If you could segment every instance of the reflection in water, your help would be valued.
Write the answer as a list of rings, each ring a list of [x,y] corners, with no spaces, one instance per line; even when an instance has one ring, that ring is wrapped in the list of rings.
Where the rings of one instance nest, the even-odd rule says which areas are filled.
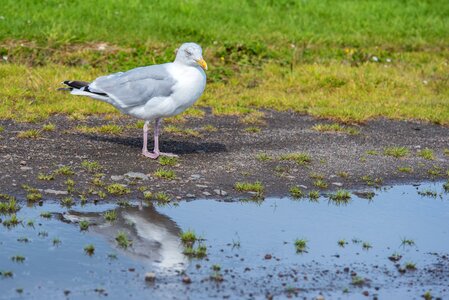
[[[116,244],[115,238],[118,232],[125,232],[132,241],[132,247],[122,251],[127,255],[159,267],[163,271],[180,271],[186,269],[188,260],[183,253],[183,248],[179,240],[180,229],[175,222],[165,215],[158,213],[153,205],[146,206],[116,207],[117,219],[111,222],[105,220],[102,213],[69,211],[62,214],[61,219],[66,222],[77,223],[83,220],[87,220],[90,224],[89,231],[101,235],[111,243]]]

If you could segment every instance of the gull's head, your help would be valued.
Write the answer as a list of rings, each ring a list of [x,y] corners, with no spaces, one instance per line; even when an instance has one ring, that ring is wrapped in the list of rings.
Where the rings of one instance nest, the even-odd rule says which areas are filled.
[[[207,70],[207,64],[203,58],[202,55],[202,49],[198,44],[194,43],[185,43],[181,45],[181,47],[177,50],[175,62],[179,62],[187,65],[194,66],[199,66],[205,70]]]

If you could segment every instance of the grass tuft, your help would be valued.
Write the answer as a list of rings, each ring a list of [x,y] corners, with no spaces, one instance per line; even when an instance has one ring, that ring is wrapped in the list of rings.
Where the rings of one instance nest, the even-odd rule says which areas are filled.
[[[176,179],[176,175],[174,171],[172,170],[167,169],[163,168],[159,168],[154,172],[154,176],[163,179],[172,180]]]
[[[306,153],[300,152],[296,153],[292,153],[281,155],[280,159],[283,160],[287,160],[294,161],[298,164],[303,165],[309,164],[311,161],[312,160],[310,155]]]
[[[131,190],[125,186],[121,184],[115,183],[116,184],[111,184],[106,188],[109,194],[117,196],[128,194],[132,191]]]
[[[397,158],[401,158],[406,156],[409,154],[409,150],[407,148],[403,147],[390,147],[384,149],[384,155],[389,156],[391,156]]]
[[[305,239],[296,239],[294,243],[295,247],[297,253],[305,253],[307,249],[307,240]]]
[[[317,124],[312,127],[313,130],[321,132],[335,132],[344,133],[352,135],[356,135],[360,133],[358,129],[354,127],[344,126],[337,123],[332,123],[334,124]]]
[[[178,158],[174,157],[164,156],[160,156],[158,159],[159,164],[163,166],[176,166],[178,163]]]
[[[29,129],[31,130],[22,131],[17,134],[17,137],[20,138],[30,138],[35,139],[41,137],[41,131],[36,129]]]
[[[290,188],[289,192],[291,196],[292,197],[297,199],[301,198],[305,196],[303,191],[302,190],[299,186],[294,186]]]
[[[419,156],[427,160],[435,160],[435,156],[433,150],[429,149],[430,148],[426,148],[419,151],[418,152],[418,156]]]
[[[119,247],[126,249],[131,246],[132,246],[132,240],[128,239],[128,238],[125,232],[121,231],[119,231],[115,239]]]

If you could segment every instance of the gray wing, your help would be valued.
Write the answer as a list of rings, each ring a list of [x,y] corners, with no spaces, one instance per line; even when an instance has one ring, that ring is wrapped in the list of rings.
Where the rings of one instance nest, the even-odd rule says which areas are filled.
[[[104,93],[118,105],[123,108],[143,105],[151,99],[157,97],[167,97],[171,95],[176,81],[166,70],[165,64],[136,68],[126,72],[121,72],[106,76],[99,77],[89,85],[89,90],[98,93]]]

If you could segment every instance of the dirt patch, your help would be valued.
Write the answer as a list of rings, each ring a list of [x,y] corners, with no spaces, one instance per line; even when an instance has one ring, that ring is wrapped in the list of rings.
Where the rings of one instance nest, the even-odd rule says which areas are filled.
[[[263,196],[287,195],[292,186],[298,186],[306,192],[314,190],[324,193],[341,188],[356,188],[363,189],[394,183],[440,179],[446,176],[449,165],[446,149],[449,145],[449,132],[446,127],[425,123],[379,119],[355,126],[359,133],[320,132],[312,129],[314,125],[331,122],[296,113],[267,111],[263,121],[255,125],[243,123],[239,116],[214,116],[207,110],[204,118],[188,118],[185,123],[164,124],[172,129],[161,136],[161,150],[178,154],[180,158],[175,166],[164,166],[141,155],[142,139],[142,130],[135,126],[137,120],[125,117],[109,120],[99,117],[90,117],[85,120],[71,121],[65,116],[53,116],[44,123],[18,123],[11,121],[0,121],[3,130],[0,134],[0,186],[1,192],[26,196],[22,184],[44,190],[67,191],[67,178],[74,180],[73,196],[85,195],[90,199],[98,198],[98,191],[104,191],[107,198],[114,198],[107,191],[107,185],[114,183],[125,184],[131,191],[127,197],[142,198],[144,188],[153,193],[164,192],[174,199],[221,197],[230,199],[252,197],[254,193],[240,192],[235,189],[235,182],[253,183],[259,180],[264,186]],[[115,123],[112,133],[87,133],[76,128],[96,127]],[[407,154],[398,158],[384,154],[385,148],[405,147]],[[176,178],[171,180],[157,177],[154,173],[160,168],[174,171]],[[19,138],[18,133],[31,129],[40,130],[37,138]],[[96,161],[101,166],[101,170],[89,171],[82,165],[83,161]],[[309,156],[310,162],[281,156],[290,153],[304,153]],[[62,165],[69,166],[75,174],[67,175],[54,173]],[[143,179],[121,177],[128,172],[138,172],[148,175]],[[425,147],[431,150],[434,159],[423,158],[419,154]],[[40,173],[44,175],[54,174],[53,180],[38,179]],[[42,130],[43,125],[49,123],[56,125],[54,130]],[[96,174],[101,183],[93,183]]]

